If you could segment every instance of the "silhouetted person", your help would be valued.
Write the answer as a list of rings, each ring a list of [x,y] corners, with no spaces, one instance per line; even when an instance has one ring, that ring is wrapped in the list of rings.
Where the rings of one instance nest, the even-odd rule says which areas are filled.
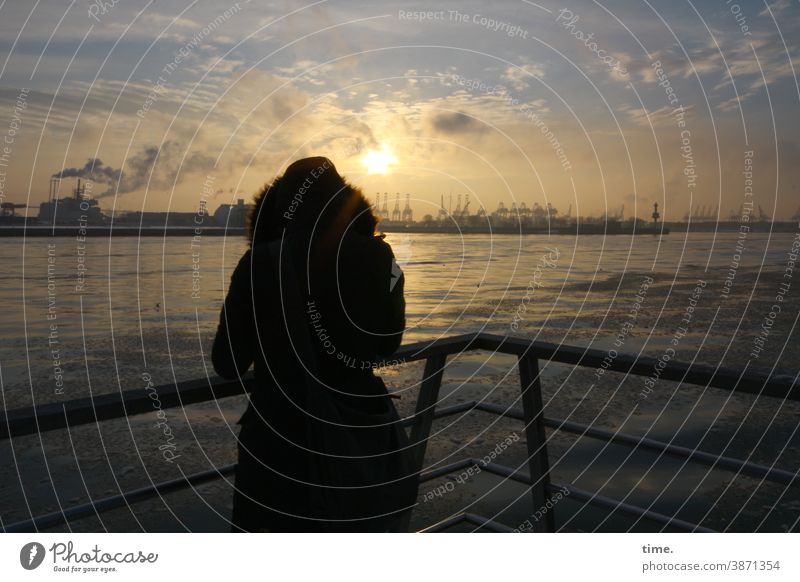
[[[384,519],[369,520],[362,513],[384,508],[389,490],[376,487],[343,492],[334,490],[333,502],[320,501],[320,489],[310,485],[319,479],[309,434],[315,415],[323,417],[311,399],[323,390],[347,411],[346,425],[371,425],[370,419],[395,412],[383,381],[372,373],[376,363],[397,351],[405,324],[404,280],[388,244],[376,234],[377,220],[363,194],[340,176],[329,159],[318,157],[299,160],[259,192],[249,225],[251,246],[234,269],[211,356],[217,373],[226,378],[239,378],[253,363],[256,385],[241,421],[232,521],[234,531],[383,531],[391,528]],[[328,439],[333,453],[347,450],[350,438],[373,441],[377,454],[387,433],[385,427],[359,429],[343,428]],[[343,461],[336,479],[378,466],[395,457],[386,455],[351,466]],[[309,388],[303,376],[310,367],[325,387]],[[304,337],[313,352],[311,357],[303,351]]]

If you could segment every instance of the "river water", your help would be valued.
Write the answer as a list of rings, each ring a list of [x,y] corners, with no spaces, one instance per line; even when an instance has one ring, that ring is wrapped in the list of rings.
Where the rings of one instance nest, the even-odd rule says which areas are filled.
[[[580,346],[747,369],[775,369],[795,375],[800,365],[797,319],[800,312],[800,278],[791,259],[799,240],[794,234],[681,233],[664,236],[512,236],[421,234],[387,234],[406,277],[407,343],[479,330]],[[155,385],[214,374],[208,356],[231,270],[247,246],[241,238],[90,238],[85,244],[70,238],[0,239],[2,322],[0,373],[4,408],[9,409],[141,387],[149,377]],[[542,370],[547,415],[666,440],[797,471],[799,439],[796,430],[799,407],[773,399],[730,395],[727,391],[610,374],[546,363]],[[800,514],[798,494],[730,475],[718,477],[677,464],[632,461],[585,439],[554,439],[550,451],[555,476],[605,494],[660,497],[665,511],[688,512],[721,529],[739,519],[734,529],[788,530]],[[158,452],[165,434],[138,417],[123,425],[110,423],[105,439],[96,426],[74,429],[70,444],[61,437],[18,439],[13,448],[4,443],[3,460],[16,465],[25,476],[0,486],[8,501],[0,510],[4,523],[74,499],[84,499],[90,494],[64,476],[63,494],[50,473],[93,470],[116,475],[112,483],[99,477],[102,493],[176,471]],[[229,461],[235,452],[235,421],[241,410],[241,398],[231,404],[210,403],[168,413],[186,473]],[[474,352],[449,359],[442,404],[478,398],[509,404],[518,396],[518,381],[511,357]],[[468,446],[486,447],[502,440],[500,425],[473,415],[442,427],[443,446],[431,449],[444,459]],[[385,370],[386,383],[401,391],[416,386],[422,369],[416,363]],[[616,479],[612,486],[607,478],[622,466],[633,467],[634,476]],[[399,406],[407,414],[414,408],[411,394]],[[764,510],[779,502],[784,511]],[[730,511],[745,504],[747,512]]]

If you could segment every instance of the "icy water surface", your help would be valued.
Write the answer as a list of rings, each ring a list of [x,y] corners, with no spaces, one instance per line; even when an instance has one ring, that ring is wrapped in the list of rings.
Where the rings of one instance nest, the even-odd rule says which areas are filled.
[[[387,236],[406,275],[407,343],[479,330],[567,344],[732,367],[772,369],[796,375],[800,358],[796,326],[800,303],[800,275],[790,270],[794,234],[749,234],[737,250],[737,233],[678,233],[667,236],[464,236],[421,234]],[[206,238],[192,246],[191,238],[116,238],[90,238],[81,257],[75,239],[0,239],[0,296],[3,302],[0,372],[4,408],[9,409],[128,389],[144,389],[149,378],[156,385],[214,374],[208,357],[229,275],[246,246],[240,238]],[[0,486],[0,518],[6,523],[137,485],[234,462],[236,425],[244,400],[236,398],[165,411],[181,461],[167,463],[163,454],[164,430],[155,426],[155,414],[75,428],[66,439],[64,431],[3,442],[0,455],[8,470]],[[547,416],[664,440],[795,471],[800,467],[797,405],[776,400],[638,377],[627,377],[541,362]],[[689,519],[720,529],[784,531],[798,525],[800,496],[792,489],[647,453],[554,431],[549,442],[553,479]],[[476,352],[451,357],[445,375],[442,405],[482,398],[509,406],[518,397],[518,378],[512,357]],[[475,414],[439,422],[428,454],[430,466],[468,455],[481,457],[522,426]],[[502,489],[485,474],[442,505],[490,501],[512,528],[522,522],[529,510],[519,508],[520,491]],[[606,519],[565,499],[558,518],[569,529],[628,529],[635,520]],[[386,382],[405,392],[399,408],[410,414],[421,369],[417,363],[385,370]],[[113,527],[153,529],[131,513],[115,521]],[[509,447],[504,464],[517,466],[525,460],[521,448]],[[173,520],[171,503],[160,502],[153,512]],[[214,498],[228,499],[230,485],[220,481]],[[86,528],[103,528],[96,520]]]

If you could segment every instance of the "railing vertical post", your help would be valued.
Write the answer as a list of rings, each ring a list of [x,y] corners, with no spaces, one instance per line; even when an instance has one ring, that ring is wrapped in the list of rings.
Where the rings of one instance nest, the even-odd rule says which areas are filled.
[[[446,362],[446,355],[438,355],[427,358],[424,373],[417,402],[410,439],[415,446],[415,461],[417,470],[421,471],[434,416],[436,405],[438,401],[444,367]]]
[[[546,438],[538,360],[529,350],[518,359],[521,387],[529,470],[532,484],[531,489],[534,513],[538,511],[544,514],[542,520],[534,522],[533,529],[537,532],[555,532],[555,524],[552,510],[547,510],[546,506],[549,496],[547,489],[550,483],[548,454],[546,444]]]
[[[414,447],[414,470],[417,475],[421,474],[426,450],[442,380],[443,372],[446,361],[446,355],[437,355],[427,358],[417,402],[411,431],[410,440]],[[408,531],[410,527],[411,512],[409,510],[402,518],[400,523],[401,531]]]

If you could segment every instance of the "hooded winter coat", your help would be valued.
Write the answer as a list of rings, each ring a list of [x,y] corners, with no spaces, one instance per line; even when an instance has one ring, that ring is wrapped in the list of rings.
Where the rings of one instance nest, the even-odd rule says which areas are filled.
[[[232,275],[229,290],[222,309],[212,353],[213,366],[220,376],[236,379],[253,365],[256,386],[240,422],[239,455],[235,481],[233,531],[321,531],[319,510],[309,505],[308,422],[302,373],[306,363],[289,337],[293,325],[307,326],[320,379],[355,410],[367,412],[383,409],[389,401],[385,385],[373,370],[398,349],[405,325],[404,279],[389,245],[380,237],[349,231],[327,248],[315,250],[309,244],[310,232],[295,230],[284,239],[282,259],[294,261],[304,314],[288,310],[267,240],[256,244],[241,258]],[[381,495],[379,488],[364,495]]]

